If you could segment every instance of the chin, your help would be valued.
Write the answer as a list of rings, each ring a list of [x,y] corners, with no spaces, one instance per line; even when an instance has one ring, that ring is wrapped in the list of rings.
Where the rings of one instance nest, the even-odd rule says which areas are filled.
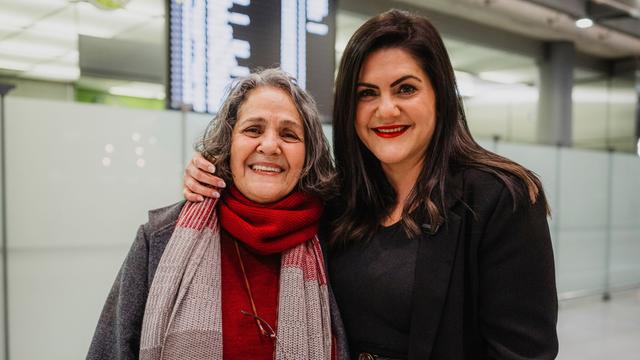
[[[400,155],[396,152],[388,152],[390,153],[385,152],[385,153],[378,154],[374,154],[381,164],[385,165],[391,165],[399,163],[403,161],[406,157]]]
[[[269,191],[265,191],[266,189],[262,188],[255,191],[250,192],[245,196],[249,199],[255,202],[260,203],[269,203],[278,201],[285,197],[288,193],[283,190]]]

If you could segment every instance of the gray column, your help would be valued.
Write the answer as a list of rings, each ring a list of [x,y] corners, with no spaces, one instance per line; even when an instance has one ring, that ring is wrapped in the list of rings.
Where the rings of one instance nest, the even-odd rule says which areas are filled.
[[[638,145],[636,151],[640,157],[640,61],[635,60],[636,69],[634,73],[635,75],[636,102],[635,123],[636,124],[635,129],[635,140]]]
[[[575,45],[571,42],[546,42],[543,58],[540,64],[540,78],[538,112],[537,136],[539,143],[570,146],[572,142],[572,102],[573,72],[575,60]]]
[[[640,98],[639,98],[636,103],[636,110],[635,115],[636,119],[636,128],[635,126],[636,132],[635,130],[636,138],[636,142],[638,143],[638,147],[637,151],[640,156],[640,106],[638,106],[639,101],[640,103]]]
[[[5,95],[12,90],[14,86],[0,83],[0,232],[1,236],[0,243],[1,261],[0,268],[2,272],[0,291],[0,297],[2,304],[2,310],[0,313],[0,319],[2,323],[0,330],[2,337],[0,341],[2,348],[0,351],[0,357],[4,360],[9,360],[9,331],[8,288],[7,255],[6,196],[6,145],[5,108]]]

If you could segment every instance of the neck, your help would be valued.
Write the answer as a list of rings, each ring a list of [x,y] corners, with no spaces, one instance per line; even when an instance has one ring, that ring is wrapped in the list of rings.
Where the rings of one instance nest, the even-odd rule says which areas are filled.
[[[423,158],[413,164],[381,164],[386,177],[394,189],[396,194],[396,203],[393,210],[389,216],[383,221],[383,225],[390,225],[400,220],[402,216],[402,212],[407,199],[411,191],[414,187],[423,167]]]

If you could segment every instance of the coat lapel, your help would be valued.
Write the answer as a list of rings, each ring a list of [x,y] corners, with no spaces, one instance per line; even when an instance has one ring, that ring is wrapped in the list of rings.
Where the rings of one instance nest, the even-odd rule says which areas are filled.
[[[433,235],[425,233],[419,241],[416,263],[415,276],[412,299],[411,322],[409,345],[409,359],[428,359],[432,351],[443,309],[449,289],[451,274],[457,250],[462,225],[460,216],[450,210],[460,199],[462,191],[462,176],[456,176],[448,179],[446,199],[447,209],[446,221]]]

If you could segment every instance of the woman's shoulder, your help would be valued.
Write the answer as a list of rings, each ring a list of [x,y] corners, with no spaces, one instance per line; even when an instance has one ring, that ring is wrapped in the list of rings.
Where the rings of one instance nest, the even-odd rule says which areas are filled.
[[[491,190],[499,192],[506,188],[505,180],[510,180],[513,182],[518,182],[517,178],[511,174],[497,171],[493,171],[489,169],[471,168],[466,168],[464,171],[464,183],[466,188],[478,188],[486,191]]]
[[[457,172],[454,176],[458,181],[458,186],[462,189],[465,194],[486,193],[484,194],[493,193],[498,194],[503,191],[506,187],[504,180],[499,177],[498,174],[488,170],[472,167],[465,167],[457,170]],[[512,178],[510,179],[515,180],[511,175],[503,175]]]
[[[148,213],[148,222],[143,225],[145,233],[148,237],[152,237],[161,232],[174,229],[181,211],[186,202],[187,201],[181,201],[176,203],[160,208],[150,210]]]
[[[546,209],[546,198],[543,190],[540,184],[537,184],[536,194],[532,196],[529,188],[523,179],[511,173],[497,169],[487,168],[489,169],[467,167],[460,170],[458,174],[461,199],[472,208],[491,209],[503,205],[512,211],[519,209],[527,208],[533,205]]]
[[[459,170],[458,176],[458,186],[460,190],[460,196],[463,201],[473,209],[493,208],[501,199],[512,205],[526,200],[522,195],[526,194],[525,185],[518,179],[514,175],[497,172],[493,172],[488,169],[484,169],[467,167]],[[510,181],[511,190],[507,184],[507,181]]]

